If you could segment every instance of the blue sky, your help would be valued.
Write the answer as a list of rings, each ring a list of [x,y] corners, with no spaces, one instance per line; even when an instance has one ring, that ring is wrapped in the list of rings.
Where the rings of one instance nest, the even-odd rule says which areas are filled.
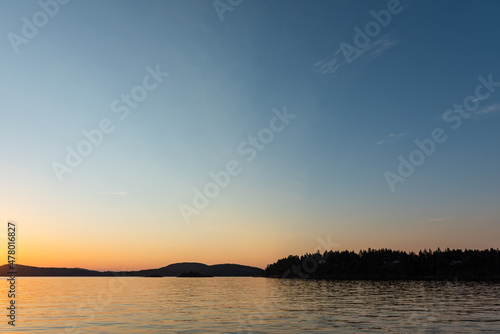
[[[472,248],[498,247],[499,160],[500,88],[479,102],[479,107],[456,131],[441,117],[445,111],[474,93],[480,75],[500,82],[500,53],[498,17],[500,6],[496,1],[406,1],[352,62],[347,62],[338,45],[343,42],[354,46],[355,26],[363,28],[374,19],[369,11],[387,10],[390,1],[245,1],[224,13],[221,21],[211,1],[72,1],[59,7],[59,11],[15,52],[9,39],[9,32],[22,36],[23,16],[30,21],[41,8],[37,1],[9,2],[0,4],[0,30],[3,35],[0,86],[4,93],[1,103],[1,164],[0,218],[18,222],[25,250],[25,264],[79,266],[107,269],[125,266],[136,268],[161,266],[175,261],[234,262],[263,266],[287,254],[311,251],[328,235],[344,249],[388,247],[412,250],[441,247]],[[384,178],[385,171],[397,172],[399,155],[406,158],[417,148],[413,140],[430,138],[434,128],[442,128],[448,137],[393,193]],[[239,162],[243,170],[187,224],[178,208],[181,203],[192,206],[193,188],[202,189],[210,180],[209,172],[223,170],[231,159]],[[54,161],[64,163],[67,145],[74,149],[84,137],[81,131],[95,129],[103,118],[111,119],[114,128],[82,163],[59,182],[51,165]],[[238,145],[268,126],[274,112],[284,108],[296,117],[249,163],[237,150]],[[170,73],[123,121],[110,109],[111,103],[143,82],[147,67]],[[87,260],[89,245],[101,260]],[[146,261],[138,255],[142,252],[149,254]]]

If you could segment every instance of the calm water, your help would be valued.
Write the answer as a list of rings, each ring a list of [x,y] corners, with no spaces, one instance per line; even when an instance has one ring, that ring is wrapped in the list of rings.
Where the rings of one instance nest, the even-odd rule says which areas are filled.
[[[307,332],[326,333],[500,333],[500,284],[481,283],[427,282],[340,282],[246,278],[92,278],[18,278],[16,302],[18,306],[15,331],[35,333],[302,333]],[[3,315],[0,332],[4,333],[11,332]],[[8,302],[6,293],[2,293],[0,298],[4,314]],[[0,285],[2,291],[7,291],[7,283],[3,278]]]

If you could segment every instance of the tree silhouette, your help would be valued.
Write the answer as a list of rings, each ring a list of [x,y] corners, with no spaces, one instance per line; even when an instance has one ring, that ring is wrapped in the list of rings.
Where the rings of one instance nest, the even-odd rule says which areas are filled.
[[[368,250],[361,250],[357,253],[353,251],[326,251],[322,254],[305,254],[301,256],[291,255],[267,266],[263,275],[269,277],[294,278],[356,279],[470,279],[500,279],[500,250],[492,248],[488,250],[452,250],[448,248],[444,251],[438,249],[434,251],[425,249],[417,254],[413,252],[407,253],[403,251],[386,249],[373,250],[369,248]]]

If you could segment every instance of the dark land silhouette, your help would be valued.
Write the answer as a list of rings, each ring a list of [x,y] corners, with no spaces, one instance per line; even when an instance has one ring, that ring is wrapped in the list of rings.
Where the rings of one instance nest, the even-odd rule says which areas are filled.
[[[363,280],[456,280],[500,280],[500,249],[478,250],[452,250],[448,249],[441,251],[438,247],[437,251],[424,250],[417,253],[386,249],[353,251],[328,251],[312,254],[308,253],[301,256],[291,255],[267,266],[265,270],[255,267],[233,264],[206,265],[201,263],[176,263],[161,268],[133,271],[98,271],[79,268],[46,268],[20,265],[16,265],[16,276],[100,276],[173,277],[210,277],[225,276],[285,278]],[[2,265],[0,269],[0,276],[10,276],[8,265]]]
[[[190,271],[191,272],[183,273],[177,276],[178,277],[211,277],[215,277],[211,275],[208,275],[202,274],[198,272]]]
[[[453,280],[457,279],[464,280],[500,280],[500,250],[496,249],[482,250],[453,250],[447,249],[442,252],[439,248],[434,251],[428,250],[420,251],[419,253],[399,251],[387,249],[371,250],[373,249],[363,250],[357,253],[352,251],[326,251],[322,254],[306,254],[301,256],[291,255],[267,266],[263,275],[267,277],[284,278],[340,279],[397,280],[411,280],[416,279],[421,280],[446,279]]]
[[[207,265],[200,263],[178,263],[155,269],[151,269],[135,271],[99,271],[76,268],[47,268],[19,265],[15,266],[17,272],[15,276],[119,276],[141,276],[149,277],[172,276],[178,276],[185,273],[192,272],[196,272],[202,275],[213,276],[245,276],[249,277],[256,276],[262,276],[263,270],[259,268],[235,264],[229,264]],[[8,264],[0,267],[0,276],[10,276]]]

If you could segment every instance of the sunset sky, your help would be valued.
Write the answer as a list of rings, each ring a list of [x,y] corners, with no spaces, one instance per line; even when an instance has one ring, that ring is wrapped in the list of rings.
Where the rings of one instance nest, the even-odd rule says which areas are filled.
[[[370,247],[419,251],[425,248],[500,248],[500,46],[499,1],[331,1],[243,1],[237,6],[215,8],[212,1],[75,1],[50,7],[52,15],[36,15],[42,10],[37,1],[0,2],[0,88],[0,171],[0,249],[6,249],[7,220],[17,222],[19,265],[80,267],[103,270],[158,268],[175,262],[234,263],[264,267],[282,257],[329,248],[358,251]],[[429,142],[435,129],[447,138],[428,155],[412,155],[426,159],[402,182],[389,185],[386,171],[398,176],[399,155],[406,161],[418,147],[414,140]],[[210,175],[227,169],[229,164],[234,172],[223,189],[208,194],[202,209],[192,202],[213,181]],[[70,167],[67,162],[68,149],[88,153]],[[100,127],[108,132],[94,138],[98,145],[91,144],[83,133]],[[455,104],[469,103],[471,111],[446,113]],[[397,11],[379,25],[372,13]],[[370,40],[361,48],[363,37],[354,38],[359,30]],[[349,60],[339,48],[350,44]],[[39,22],[36,33],[23,25]],[[365,25],[374,29],[366,36]]]

